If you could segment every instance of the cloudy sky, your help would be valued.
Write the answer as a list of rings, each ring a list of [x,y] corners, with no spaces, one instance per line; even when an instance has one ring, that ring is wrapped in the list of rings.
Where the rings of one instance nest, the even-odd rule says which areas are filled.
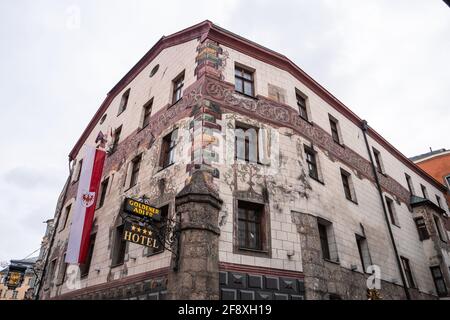
[[[57,198],[68,174],[68,153],[110,89],[146,52],[160,37],[208,19],[223,27],[286,55],[354,111],[408,157],[442,147],[449,148],[450,98],[450,10],[442,0],[413,1],[409,0],[308,0],[284,1],[280,0],[210,1],[122,1],[102,0],[70,1],[0,0],[0,207],[0,261],[23,258],[38,248],[45,228],[43,221],[53,216]]]

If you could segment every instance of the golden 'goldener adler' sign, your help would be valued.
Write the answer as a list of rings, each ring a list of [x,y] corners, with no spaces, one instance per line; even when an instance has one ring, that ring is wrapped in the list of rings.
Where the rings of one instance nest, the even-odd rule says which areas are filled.
[[[156,221],[160,221],[161,219],[161,210],[139,201],[130,198],[126,198],[125,200],[124,207],[124,211],[128,213],[136,216],[142,218],[151,219]]]

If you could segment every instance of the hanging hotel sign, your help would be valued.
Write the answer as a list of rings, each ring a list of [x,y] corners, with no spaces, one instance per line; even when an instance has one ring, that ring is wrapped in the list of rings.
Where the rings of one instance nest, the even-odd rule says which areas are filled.
[[[148,220],[160,221],[161,219],[161,210],[157,208],[151,206],[143,202],[135,200],[130,198],[126,198],[124,204],[124,211],[127,213],[135,216],[141,218]]]
[[[26,267],[10,265],[8,269],[8,273],[5,280],[5,285],[9,288],[7,289],[13,290],[17,288],[18,287],[20,287],[23,281],[25,272],[26,271]]]
[[[145,246],[153,249],[153,252],[159,252],[163,249],[157,239],[155,232],[147,228],[134,223],[126,222],[124,227],[123,240],[127,241]]]

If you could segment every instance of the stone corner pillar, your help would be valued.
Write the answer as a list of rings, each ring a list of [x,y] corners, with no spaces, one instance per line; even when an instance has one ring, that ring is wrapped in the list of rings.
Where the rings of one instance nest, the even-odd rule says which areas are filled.
[[[173,270],[176,257],[172,257],[172,265],[169,271],[167,289],[167,298],[173,300],[177,299],[194,300],[219,300],[219,240],[220,230],[218,226],[218,217],[222,202],[217,193],[212,186],[212,175],[208,172],[203,170],[193,171],[191,181],[177,194],[175,202],[177,219],[179,219],[179,227],[178,270]]]

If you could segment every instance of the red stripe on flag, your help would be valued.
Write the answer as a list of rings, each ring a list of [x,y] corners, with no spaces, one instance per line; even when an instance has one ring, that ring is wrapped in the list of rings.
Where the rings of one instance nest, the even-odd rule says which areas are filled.
[[[104,162],[106,154],[105,152],[100,150],[96,150],[93,168],[91,178],[89,190],[91,192],[95,192],[94,202],[90,207],[86,208],[86,210],[83,229],[80,247],[79,259],[79,263],[84,263],[86,259],[88,253],[90,242],[90,237],[95,210],[97,201],[98,191],[102,175]]]

